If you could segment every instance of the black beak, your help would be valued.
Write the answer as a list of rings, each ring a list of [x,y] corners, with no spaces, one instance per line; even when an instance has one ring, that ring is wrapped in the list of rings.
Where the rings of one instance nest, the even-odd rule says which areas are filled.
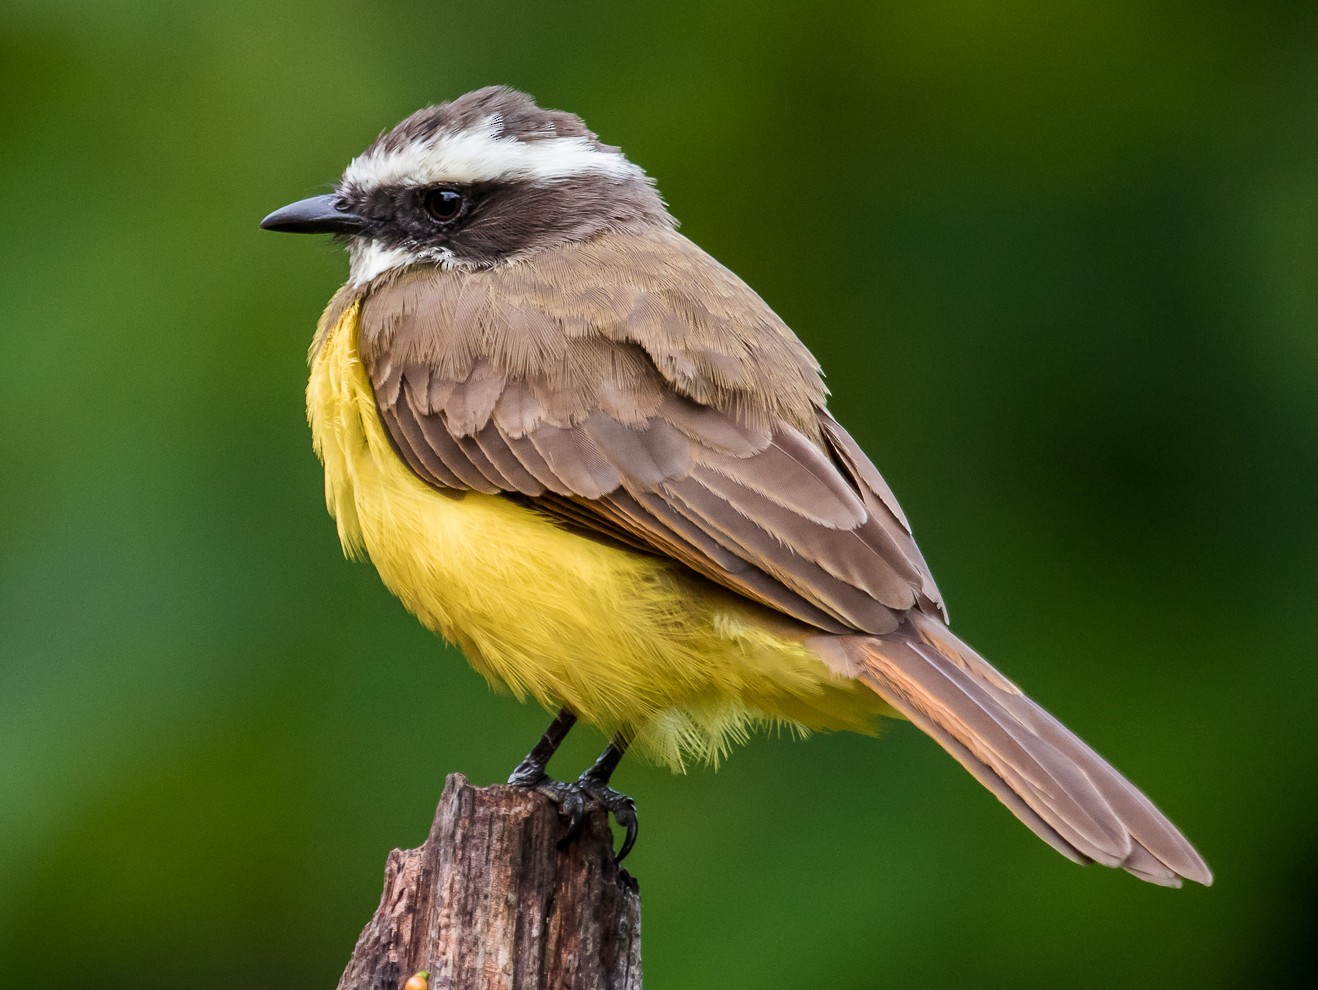
[[[260,228],[278,232],[350,234],[364,231],[369,225],[365,218],[341,208],[336,194],[327,194],[297,201],[273,212],[262,220]]]

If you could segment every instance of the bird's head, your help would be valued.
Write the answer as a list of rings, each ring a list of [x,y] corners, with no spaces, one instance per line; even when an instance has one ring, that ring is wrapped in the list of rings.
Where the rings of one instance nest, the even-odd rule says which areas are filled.
[[[575,114],[539,108],[529,96],[505,87],[486,87],[447,103],[419,110],[380,137],[349,164],[332,193],[298,201],[267,216],[260,226],[273,231],[337,234],[346,239],[351,261],[350,281],[361,286],[385,272],[417,263],[459,268],[485,268],[521,260],[541,250],[589,238],[601,232],[673,224],[651,180],[618,149],[602,143]]]

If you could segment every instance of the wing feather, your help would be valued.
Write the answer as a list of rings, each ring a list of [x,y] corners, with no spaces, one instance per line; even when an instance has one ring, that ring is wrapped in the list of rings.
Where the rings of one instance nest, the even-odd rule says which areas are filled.
[[[490,465],[498,472],[501,482],[501,491],[514,492],[533,497],[541,496],[547,488],[535,468],[542,468],[545,475],[552,476],[542,458],[536,457],[531,464],[510,445],[510,441],[496,429],[486,427],[475,434],[472,438]]]
[[[392,414],[384,418],[393,444],[409,465],[420,477],[441,489],[461,491],[471,489],[475,486],[450,469],[441,453],[434,449],[424,433],[410,404],[402,403],[392,409]]]
[[[621,482],[619,472],[606,459],[590,437],[581,428],[561,428],[553,426],[543,426],[527,434],[527,438],[568,492],[586,499],[598,499],[617,489]]]
[[[710,458],[705,463],[711,473],[717,473],[789,511],[830,529],[849,530],[862,526],[867,517],[867,512],[858,494],[819,447],[795,430],[788,428],[776,434],[773,442],[755,456]]]
[[[865,592],[832,576],[814,559],[802,556],[786,545],[780,532],[772,532],[741,514],[739,506],[732,505],[692,477],[665,484],[662,495],[651,493],[646,501],[653,503],[660,498],[691,523],[813,605],[853,629],[879,634],[896,627],[897,621],[892,610]]]

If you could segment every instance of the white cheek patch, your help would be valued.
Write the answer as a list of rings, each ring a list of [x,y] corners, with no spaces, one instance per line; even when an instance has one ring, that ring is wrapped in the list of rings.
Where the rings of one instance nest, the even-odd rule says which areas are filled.
[[[363,237],[354,237],[348,247],[350,262],[349,283],[359,288],[389,270],[424,261],[436,262],[445,267],[453,262],[453,253],[445,248],[423,250],[388,247]]]
[[[620,179],[641,174],[641,170],[618,152],[601,151],[588,137],[563,137],[524,142],[512,137],[496,137],[498,120],[490,117],[479,126],[456,132],[442,133],[430,141],[412,144],[395,151],[371,151],[354,159],[343,174],[343,184],[366,188],[395,184],[418,185],[483,182],[506,180],[550,180],[589,173],[613,176]]]

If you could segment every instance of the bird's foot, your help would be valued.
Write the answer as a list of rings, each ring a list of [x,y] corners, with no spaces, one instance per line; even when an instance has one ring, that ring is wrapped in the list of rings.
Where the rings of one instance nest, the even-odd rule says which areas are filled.
[[[547,777],[542,770],[539,780],[515,780],[516,771],[508,783],[529,788],[545,795],[559,805],[560,813],[568,819],[568,826],[558,845],[560,849],[566,848],[580,836],[584,825],[587,801],[594,801],[604,808],[624,831],[624,839],[613,860],[619,865],[634,846],[638,832],[638,820],[635,802],[632,798],[617,791],[587,772],[574,782],[564,782]]]
[[[539,762],[528,756],[514,770],[507,779],[507,785],[530,789],[537,789],[543,782],[558,783],[548,778],[543,761]]]

